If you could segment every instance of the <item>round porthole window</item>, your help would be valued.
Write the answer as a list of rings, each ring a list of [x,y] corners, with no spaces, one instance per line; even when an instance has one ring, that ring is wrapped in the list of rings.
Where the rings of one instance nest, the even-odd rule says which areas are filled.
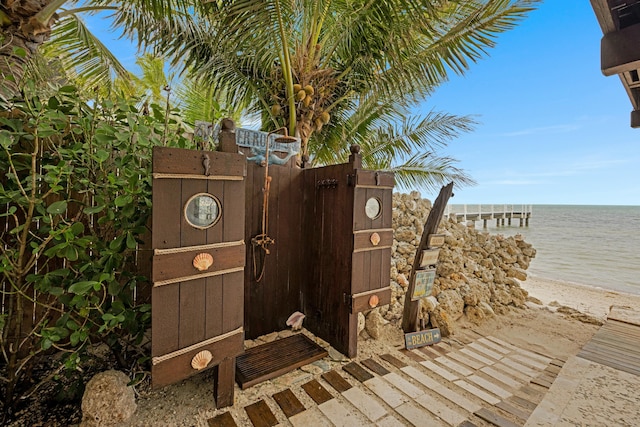
[[[187,202],[184,209],[185,218],[188,223],[195,228],[204,229],[211,227],[218,221],[221,215],[221,206],[219,200],[215,197],[207,193],[200,193],[191,197]]]
[[[365,205],[365,212],[368,218],[375,219],[379,217],[381,213],[381,203],[379,199],[374,197],[370,197],[367,201]]]

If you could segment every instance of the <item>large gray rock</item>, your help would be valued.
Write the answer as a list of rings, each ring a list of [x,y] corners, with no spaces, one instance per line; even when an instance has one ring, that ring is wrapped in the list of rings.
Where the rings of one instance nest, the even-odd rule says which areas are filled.
[[[87,383],[81,406],[83,415],[80,427],[97,427],[118,426],[129,420],[136,410],[137,406],[133,387],[127,385],[129,381],[129,377],[121,371],[109,370],[97,374]]]

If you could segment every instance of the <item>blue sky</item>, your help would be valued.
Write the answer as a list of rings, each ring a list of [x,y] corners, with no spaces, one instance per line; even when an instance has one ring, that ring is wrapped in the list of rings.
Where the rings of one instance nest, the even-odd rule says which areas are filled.
[[[629,127],[631,104],[618,76],[604,77],[600,70],[600,41],[602,33],[590,3],[585,0],[547,0],[513,30],[500,35],[497,46],[488,52],[490,56],[473,65],[465,77],[452,77],[416,112],[434,110],[461,115],[475,115],[480,123],[472,133],[465,134],[440,152],[460,160],[458,166],[466,171],[479,183],[475,186],[457,189],[451,203],[578,204],[640,205],[640,130]]]
[[[458,159],[457,166],[463,169],[479,183],[475,186],[455,189],[454,204],[567,204],[640,205],[640,130],[629,127],[631,104],[618,76],[604,77],[600,71],[600,41],[602,33],[588,0],[547,0],[514,29],[499,36],[497,47],[488,51],[489,56],[474,64],[464,77],[454,76],[416,110],[417,115],[432,110],[461,115],[473,115],[479,123],[475,130],[453,141],[438,153]],[[105,34],[105,42],[118,54],[125,65],[133,69],[135,52],[127,41],[120,40],[114,35]],[[433,199],[437,195],[422,191],[422,196]]]

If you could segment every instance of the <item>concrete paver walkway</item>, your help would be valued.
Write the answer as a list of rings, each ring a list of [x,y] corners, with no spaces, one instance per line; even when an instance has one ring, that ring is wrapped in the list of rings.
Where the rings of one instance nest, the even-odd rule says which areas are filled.
[[[368,359],[351,361],[340,368],[327,371],[302,385],[291,385],[287,389],[242,408],[233,408],[207,421],[210,427],[246,425],[249,419],[253,427],[267,427],[275,425],[302,427],[329,426],[372,426],[385,427],[408,426],[497,426],[502,427],[525,426],[636,426],[640,421],[640,407],[637,403],[637,392],[640,388],[640,375],[635,375],[636,361],[640,359],[640,340],[635,341],[635,326],[640,337],[640,311],[612,310],[610,317],[625,324],[624,334],[617,338],[603,327],[582,352],[565,361],[548,354],[538,354],[491,336],[461,337],[429,347],[411,350],[395,350]],[[609,363],[598,363],[609,345],[613,346]],[[623,360],[614,360],[621,348],[625,349]],[[256,416],[256,407],[263,411],[262,416]],[[616,369],[624,364],[625,370]]]

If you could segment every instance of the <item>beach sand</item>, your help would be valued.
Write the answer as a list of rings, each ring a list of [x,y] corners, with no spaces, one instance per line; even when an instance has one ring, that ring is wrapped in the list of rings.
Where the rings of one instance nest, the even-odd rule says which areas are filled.
[[[612,305],[625,306],[640,308],[640,295],[633,295],[596,287],[548,279],[529,276],[527,280],[522,283],[522,287],[529,292],[530,295],[540,300],[544,305],[548,306],[556,302],[561,305],[570,307],[579,311],[596,317],[601,319],[605,319]]]
[[[513,309],[507,314],[495,317],[479,325],[459,321],[453,335],[442,341],[452,343],[465,339],[491,336],[502,340],[518,347],[556,358],[582,360],[573,358],[601,326],[593,318],[604,321],[612,305],[627,306],[640,310],[640,296],[630,295],[553,280],[533,277],[521,284],[529,293],[532,301],[538,301],[543,304],[529,302],[526,309]],[[263,398],[267,400],[275,393],[288,386],[299,387],[299,382],[318,377],[322,371],[313,364],[283,376],[255,386],[243,391],[236,387],[235,407],[217,410],[213,407],[210,375],[204,374],[165,388],[156,392],[143,391],[138,398],[138,408],[129,425],[134,426],[166,425],[171,426],[207,426],[207,420],[222,412],[230,410],[241,425],[251,426],[243,412],[244,407]],[[397,352],[403,345],[403,333],[390,323],[386,328],[383,340],[359,339],[357,361],[392,351]],[[581,385],[583,395],[597,392],[598,382],[586,382]],[[558,310],[559,306],[569,307],[587,315],[581,318],[563,310]],[[348,361],[338,362],[327,359],[327,364],[333,369],[338,369]],[[578,408],[577,413],[587,421],[589,414]],[[563,392],[560,384],[555,387],[555,393]],[[623,382],[619,387],[623,393],[627,391]],[[606,408],[595,408],[594,411],[606,412]],[[303,402],[306,406],[314,403]]]

